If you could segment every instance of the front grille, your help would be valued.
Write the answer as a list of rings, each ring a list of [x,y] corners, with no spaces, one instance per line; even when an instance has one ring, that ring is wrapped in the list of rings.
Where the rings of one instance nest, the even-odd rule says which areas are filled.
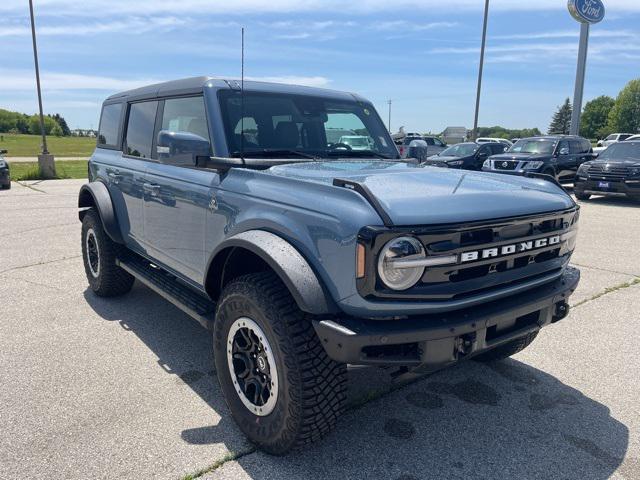
[[[494,165],[494,168],[498,170],[515,170],[519,162],[518,161],[506,160],[495,160],[493,161]]]
[[[400,292],[390,290],[374,275],[368,275],[356,283],[361,296],[393,299],[428,300],[438,301],[464,298],[489,291],[493,291],[557,272],[566,264],[575,244],[575,235],[564,239],[563,235],[577,227],[578,212],[576,208],[549,215],[525,217],[489,222],[479,222],[458,226],[440,226],[390,230],[379,227],[370,227],[360,232],[359,241],[369,245],[370,252],[367,256],[367,272],[377,272],[375,262],[381,249],[392,238],[399,235],[413,235],[422,242],[428,255],[457,255],[458,261],[454,264],[427,267],[420,281],[410,289]],[[547,244],[531,249],[518,249],[511,253],[483,257],[463,263],[460,254],[504,247],[557,236],[561,236],[560,242]]]
[[[606,165],[591,165],[587,172],[589,176],[594,178],[615,181],[620,181],[629,176],[630,172],[629,168],[625,167],[612,166]]]

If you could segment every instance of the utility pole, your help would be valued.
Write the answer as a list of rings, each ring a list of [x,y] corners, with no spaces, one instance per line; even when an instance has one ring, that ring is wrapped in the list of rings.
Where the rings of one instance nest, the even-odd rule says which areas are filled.
[[[391,128],[391,110],[392,100],[390,99],[387,101],[388,105],[388,129],[389,133],[392,133]]]
[[[472,140],[477,139],[478,120],[480,99],[483,70],[484,57],[486,40],[486,35],[488,16],[489,0],[485,0],[483,27],[481,45],[479,68],[476,99],[474,120],[474,124],[472,134]]]
[[[38,161],[40,173],[44,178],[51,178],[55,177],[55,167],[53,155],[49,154],[47,147],[42,101],[38,59],[33,6],[32,0],[29,0],[30,15],[33,47],[35,68],[37,90],[39,109],[40,127],[42,138],[42,151],[40,155],[38,155]]]

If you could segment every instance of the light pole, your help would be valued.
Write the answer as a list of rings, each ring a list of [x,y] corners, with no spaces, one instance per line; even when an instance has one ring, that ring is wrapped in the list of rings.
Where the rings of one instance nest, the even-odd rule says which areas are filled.
[[[35,31],[35,24],[32,0],[29,0],[29,4],[31,24],[32,37],[34,57],[36,80],[38,98],[39,110],[40,127],[42,138],[42,152],[38,156],[39,169],[42,176],[46,178],[51,178],[55,177],[55,170],[54,157],[48,151],[46,141],[46,134],[45,130],[41,91],[37,50],[36,36]]]
[[[484,57],[486,40],[486,35],[488,16],[489,0],[485,0],[483,27],[481,45],[479,68],[478,75],[474,120],[474,124],[472,134],[472,140],[476,140],[477,136],[478,120],[480,99],[483,70]]]
[[[604,6],[601,0],[568,0],[567,6],[572,17],[581,23],[580,32],[580,36],[574,93],[573,106],[570,130],[570,134],[575,135],[579,134],[581,115],[583,95],[584,80],[585,76],[589,33],[590,24],[599,22],[604,18],[605,10]]]

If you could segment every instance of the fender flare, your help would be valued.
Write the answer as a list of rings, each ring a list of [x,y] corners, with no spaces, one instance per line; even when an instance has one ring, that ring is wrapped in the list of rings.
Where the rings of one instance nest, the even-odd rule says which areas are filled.
[[[207,279],[211,268],[216,268],[216,257],[223,252],[235,248],[243,248],[260,257],[281,279],[292,295],[298,306],[302,311],[316,315],[332,313],[337,310],[333,301],[323,287],[316,274],[307,261],[297,249],[282,237],[263,230],[249,230],[230,237],[219,245],[212,254],[207,271]],[[212,272],[216,275],[222,274],[226,260],[225,258],[220,272]]]
[[[86,212],[90,208],[96,208],[100,217],[104,229],[107,234],[114,242],[123,244],[124,242],[115,214],[115,210],[108,189],[105,184],[99,181],[95,181],[83,185],[80,190],[78,199],[79,215],[79,219],[82,221]]]

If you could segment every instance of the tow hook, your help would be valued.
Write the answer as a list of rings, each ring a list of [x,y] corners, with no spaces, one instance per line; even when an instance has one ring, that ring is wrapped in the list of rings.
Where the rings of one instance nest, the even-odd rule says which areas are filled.
[[[561,301],[563,302],[560,302],[555,305],[555,310],[552,319],[552,323],[554,323],[561,320],[567,316],[569,312],[570,307],[569,306],[565,301]]]
[[[466,355],[472,352],[477,338],[476,332],[472,332],[461,336],[456,339],[456,352],[462,355]]]

